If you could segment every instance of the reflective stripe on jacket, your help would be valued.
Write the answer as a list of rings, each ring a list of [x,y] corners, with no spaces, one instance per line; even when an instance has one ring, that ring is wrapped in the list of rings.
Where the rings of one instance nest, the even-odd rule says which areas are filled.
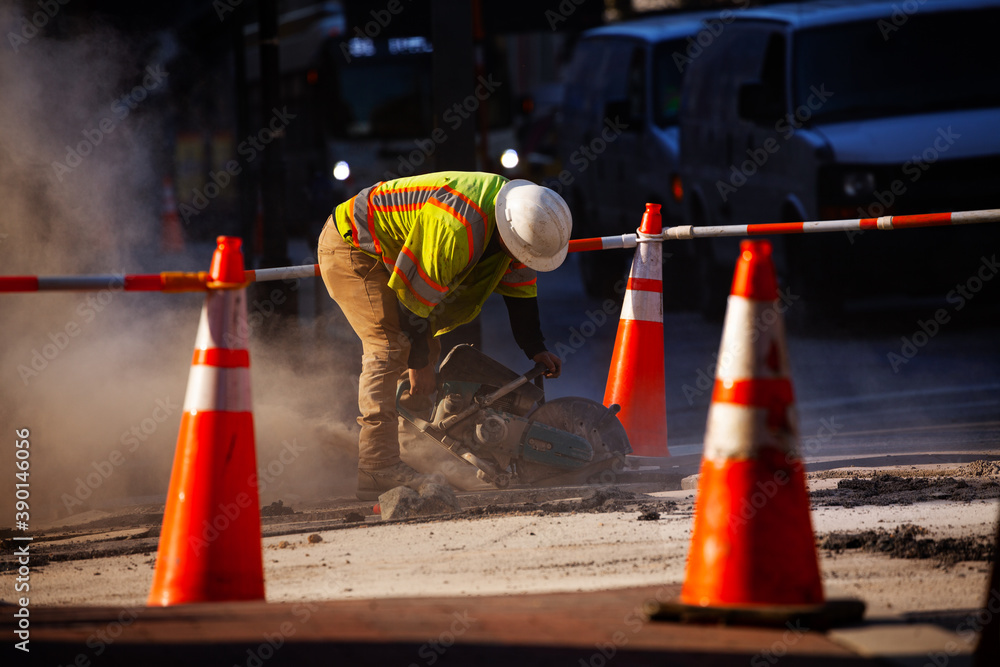
[[[537,294],[535,272],[500,252],[484,257],[484,252],[496,230],[495,203],[497,194],[508,179],[495,174],[468,172],[440,172],[382,182],[363,190],[335,209],[335,219],[340,234],[348,243],[381,260],[390,271],[388,285],[407,308],[419,316],[429,318],[436,334],[444,333],[474,318],[492,292],[514,297],[533,297]]]

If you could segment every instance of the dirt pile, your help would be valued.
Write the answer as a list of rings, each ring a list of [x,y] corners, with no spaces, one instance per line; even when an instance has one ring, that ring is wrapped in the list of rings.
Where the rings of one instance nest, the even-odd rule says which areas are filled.
[[[924,466],[894,467],[882,470],[875,468],[864,468],[858,469],[853,466],[846,468],[838,468],[808,473],[808,479],[837,479],[853,477],[867,478],[879,475],[890,475],[907,478],[920,477],[938,478],[943,477],[970,478],[995,477],[1000,478],[1000,461],[995,461],[980,459],[958,467]]]
[[[935,500],[967,501],[1000,497],[1000,482],[990,478],[968,479],[949,477],[904,477],[892,474],[876,474],[868,478],[854,477],[840,480],[836,489],[813,490],[811,497],[815,505],[853,507],[861,505],[902,505]]]
[[[580,502],[580,509],[597,511],[601,512],[622,511],[631,508],[632,502],[640,498],[639,494],[616,487],[594,489],[592,494],[583,498]]]
[[[958,474],[962,476],[979,478],[982,477],[1000,477],[1000,462],[994,461],[979,460],[968,464],[958,469]]]
[[[294,510],[290,507],[284,505],[283,500],[280,499],[273,502],[269,505],[261,508],[260,513],[261,517],[270,517],[294,514]]]
[[[994,558],[991,540],[981,537],[949,538],[939,539],[925,538],[929,531],[925,528],[912,524],[903,524],[890,531],[882,529],[864,531],[853,533],[831,533],[820,540],[819,547],[836,553],[859,549],[868,553],[882,553],[894,558],[913,559],[933,559],[947,566],[964,561],[990,561]]]

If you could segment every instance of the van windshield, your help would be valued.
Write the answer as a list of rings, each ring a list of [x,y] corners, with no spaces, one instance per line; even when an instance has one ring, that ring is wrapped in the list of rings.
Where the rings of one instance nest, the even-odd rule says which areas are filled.
[[[652,109],[654,123],[661,128],[677,124],[683,72],[686,68],[685,61],[681,57],[688,45],[682,40],[658,43],[653,53]]]
[[[796,107],[808,103],[814,89],[825,88],[829,98],[812,115],[813,122],[835,122],[865,118],[1000,106],[1000,73],[995,52],[996,28],[1000,23],[1000,9],[970,11],[914,13],[894,22],[889,19],[840,24],[801,31],[795,36],[793,50],[793,97]]]

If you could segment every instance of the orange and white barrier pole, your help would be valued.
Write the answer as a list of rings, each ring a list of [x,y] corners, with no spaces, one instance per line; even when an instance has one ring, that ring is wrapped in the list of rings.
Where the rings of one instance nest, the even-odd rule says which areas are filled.
[[[722,237],[833,232],[867,231],[872,230],[885,231],[916,228],[1000,222],[1000,209],[913,215],[884,216],[877,218],[865,218],[823,221],[776,223],[717,226],[676,226],[663,229],[662,240],[680,240]],[[635,234],[570,240],[569,252],[575,252],[636,247],[640,238]]]
[[[841,220],[697,227],[681,226],[670,227],[658,232],[660,238],[653,239],[636,233],[583,239],[569,240],[569,252],[635,248],[640,242],[721,237],[877,230],[881,231],[926,227],[1000,222],[1000,209],[988,210]],[[154,291],[169,292],[202,291],[206,289],[204,273],[165,272],[157,274],[115,274],[84,276],[0,276],[0,293],[47,291],[99,291],[111,287],[125,291]],[[319,264],[247,270],[246,282],[258,282],[315,277],[320,277]]]
[[[219,237],[207,285],[208,291],[199,326],[168,493],[149,604],[164,606],[196,602],[265,599],[255,445],[246,332],[236,324],[246,319],[247,310],[241,242],[239,238]]]
[[[618,236],[612,236],[598,237],[583,239],[570,239],[568,252],[580,252],[600,250],[619,249],[628,249],[635,248],[638,244],[639,234],[632,233]]]
[[[0,293],[55,291],[98,291],[108,289],[127,291],[163,292],[168,293],[202,291],[209,289],[210,275],[205,272],[163,272],[156,274],[102,274],[83,276],[0,276]],[[316,277],[320,275],[318,264],[251,270],[244,271],[244,283]]]
[[[318,264],[287,267],[267,268],[263,269],[249,270],[245,271],[245,278],[247,282],[260,282],[280,280],[286,280],[315,277],[320,277],[320,269]]]
[[[626,288],[604,399],[604,405],[618,404],[621,409],[618,416],[626,431],[635,456],[668,457],[665,394],[665,375],[662,282],[662,241],[660,237],[662,222],[659,204],[647,204],[638,234],[652,242],[645,243],[636,251]]]

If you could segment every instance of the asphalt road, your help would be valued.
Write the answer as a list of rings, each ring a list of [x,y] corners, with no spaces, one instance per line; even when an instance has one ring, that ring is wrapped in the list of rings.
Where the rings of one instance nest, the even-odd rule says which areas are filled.
[[[973,453],[1000,455],[1000,309],[985,296],[966,301],[961,308],[941,297],[902,298],[883,295],[846,302],[843,313],[787,335],[804,454],[813,469],[827,461],[858,457],[952,454],[948,460],[973,460]],[[563,377],[545,383],[548,397],[579,395],[602,401],[621,305],[592,300],[585,295],[578,276],[577,258],[571,254],[562,268],[539,277],[541,318],[549,349],[561,351],[565,361]],[[700,453],[723,323],[706,321],[695,312],[666,312],[664,317],[666,400],[669,451],[673,456]],[[511,340],[502,300],[490,300],[482,315],[483,350],[518,371],[531,366]],[[983,285],[980,295],[1000,288],[1000,280]],[[665,289],[688,289],[692,286],[665,285]],[[789,311],[800,304],[790,295]]]

